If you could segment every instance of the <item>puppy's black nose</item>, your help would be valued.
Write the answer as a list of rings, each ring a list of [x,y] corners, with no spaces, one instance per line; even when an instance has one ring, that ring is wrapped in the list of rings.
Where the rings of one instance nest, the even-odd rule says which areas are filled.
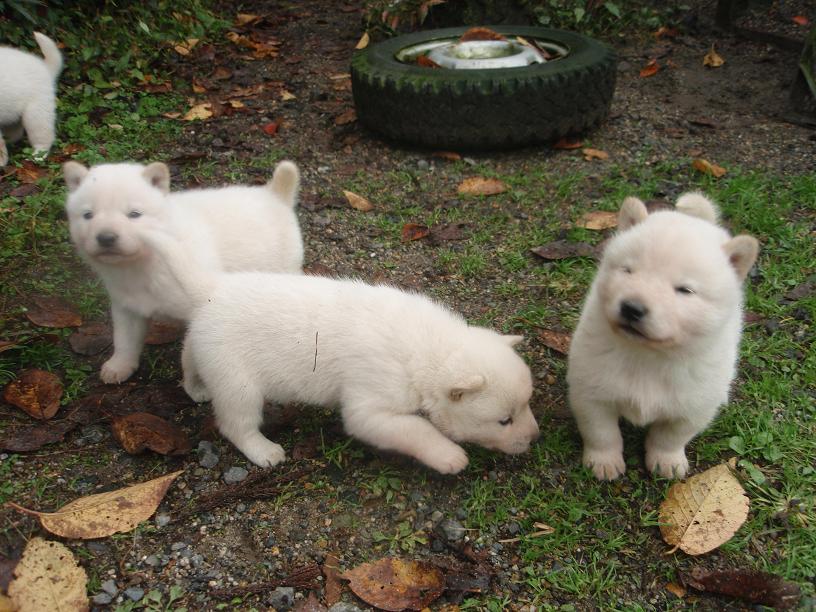
[[[638,322],[648,314],[648,308],[639,302],[631,300],[626,300],[621,303],[620,310],[620,314],[623,319],[629,322]]]
[[[110,247],[114,246],[118,239],[118,234],[111,232],[101,232],[96,237],[98,244],[103,247]]]

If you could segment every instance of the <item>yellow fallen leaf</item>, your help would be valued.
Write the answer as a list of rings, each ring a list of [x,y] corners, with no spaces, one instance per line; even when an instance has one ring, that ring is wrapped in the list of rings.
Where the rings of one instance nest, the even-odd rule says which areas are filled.
[[[458,193],[464,195],[482,195],[486,196],[499,194],[504,192],[508,189],[507,185],[498,179],[479,177],[471,177],[464,180],[457,188]]]
[[[176,119],[182,116],[180,112],[168,112],[166,113],[162,113],[162,116],[169,119]]]
[[[719,178],[723,176],[727,173],[727,169],[712,163],[704,159],[698,158],[693,160],[692,167],[700,172],[714,176],[715,178]]]
[[[244,26],[260,20],[261,18],[259,15],[246,13],[238,13],[236,17],[235,24],[237,26]]]
[[[679,548],[690,555],[698,555],[715,549],[730,539],[748,517],[749,501],[743,488],[726,464],[721,464],[691,477],[687,481],[675,483],[669,490],[659,510],[660,531],[665,541],[674,547],[668,552],[673,552]]]
[[[229,100],[229,105],[233,108],[237,108],[235,109],[241,108],[245,108],[245,104],[239,100]]]
[[[117,490],[80,498],[69,503],[56,512],[48,513],[35,511],[24,508],[12,502],[7,502],[7,505],[20,511],[38,517],[43,527],[50,532],[65,538],[80,539],[92,539],[104,537],[117,533],[130,531],[153,514],[173,481],[184,471],[182,470],[148,481]]]
[[[616,212],[604,211],[591,211],[582,215],[575,224],[577,227],[581,227],[586,229],[599,231],[616,227],[618,223],[618,215]]]
[[[368,32],[364,32],[355,47],[356,50],[360,50],[365,48],[369,45],[370,39]]]
[[[363,197],[350,191],[343,190],[343,193],[351,207],[362,212],[368,212],[374,208],[370,201]]]
[[[292,100],[296,99],[296,96],[290,92],[286,90],[282,90],[281,95],[281,100],[286,101]]]
[[[200,39],[194,38],[189,38],[183,42],[175,44],[173,48],[179,54],[183,56],[189,55],[192,50],[198,43]]]
[[[608,159],[609,155],[606,151],[590,148],[583,148],[582,152],[586,161],[590,161],[593,159],[604,160]]]
[[[682,599],[686,594],[686,589],[682,586],[678,584],[674,583],[666,583],[665,589],[674,595],[678,598]]]
[[[716,52],[713,44],[710,50],[704,57],[703,60],[703,65],[715,68],[722,66],[726,61],[718,54]]]
[[[90,608],[86,592],[87,574],[79,565],[71,551],[61,543],[36,537],[28,542],[21,559],[14,570],[14,579],[9,583],[8,592],[17,612],[40,612],[44,611],[65,612],[84,612]]]
[[[192,106],[191,109],[181,118],[186,121],[201,120],[205,120],[213,116],[211,103],[203,103]]]

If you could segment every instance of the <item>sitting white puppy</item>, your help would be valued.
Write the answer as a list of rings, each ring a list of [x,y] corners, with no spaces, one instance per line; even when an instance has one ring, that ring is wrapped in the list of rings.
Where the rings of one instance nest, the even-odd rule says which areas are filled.
[[[676,211],[661,211],[650,214],[638,198],[626,198],[619,213],[619,233],[608,243],[571,343],[568,371],[569,401],[584,443],[583,462],[600,479],[613,479],[624,473],[623,444],[618,421],[621,416],[638,426],[651,425],[645,443],[647,468],[666,477],[684,477],[688,468],[684,445],[714,419],[719,406],[727,401],[730,384],[735,374],[742,323],[742,282],[759,253],[757,239],[743,234],[733,238],[717,224],[717,208],[700,193],[687,193],[679,198]]]
[[[150,247],[143,242],[139,229],[144,228],[161,229],[176,237],[196,263],[213,273],[221,271],[251,270],[299,273],[302,267],[303,253],[301,234],[294,210],[299,182],[298,168],[291,162],[278,163],[271,180],[264,186],[237,186],[169,193],[169,170],[165,164],[104,164],[89,169],[76,162],[66,162],[64,173],[69,192],[66,207],[71,237],[79,253],[101,277],[111,298],[114,353],[102,367],[101,378],[106,384],[125,381],[138,367],[149,317],[166,317],[187,320],[193,308],[188,295],[162,265],[158,265]]]
[[[523,453],[538,436],[538,426],[529,406],[532,389],[530,369],[512,348],[522,337],[501,335],[489,329],[469,326],[463,318],[425,297],[386,286],[312,276],[248,273],[211,275],[193,261],[175,239],[161,232],[145,231],[145,238],[164,258],[173,274],[187,286],[193,300],[201,305],[192,316],[183,350],[184,388],[196,402],[212,400],[218,428],[254,464],[271,467],[286,459],[283,447],[265,438],[259,430],[265,400],[281,403],[299,402],[340,407],[345,429],[351,435],[378,448],[410,455],[440,473],[457,473],[466,467],[469,458],[457,442],[470,442],[512,454]]]
[[[14,48],[0,46],[0,167],[9,163],[6,142],[12,143],[20,139],[24,130],[32,147],[37,153],[47,153],[55,138],[56,92],[56,80],[62,70],[62,55],[54,42],[44,34],[34,32],[34,37],[43,54],[42,58]]]

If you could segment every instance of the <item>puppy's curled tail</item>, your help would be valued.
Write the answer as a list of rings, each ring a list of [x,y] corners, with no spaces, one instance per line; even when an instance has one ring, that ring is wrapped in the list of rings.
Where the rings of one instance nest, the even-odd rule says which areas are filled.
[[[33,35],[44,57],[44,61],[54,80],[56,80],[62,70],[63,64],[63,57],[56,44],[50,38],[43,34],[35,31]]]
[[[712,223],[717,223],[719,219],[719,211],[716,205],[704,195],[699,192],[688,192],[680,196],[676,204],[676,209],[685,214],[703,219]]]
[[[295,207],[299,190],[300,174],[297,165],[290,161],[283,161],[278,163],[274,171],[272,179],[266,183],[266,187],[271,191],[286,205],[291,208]]]

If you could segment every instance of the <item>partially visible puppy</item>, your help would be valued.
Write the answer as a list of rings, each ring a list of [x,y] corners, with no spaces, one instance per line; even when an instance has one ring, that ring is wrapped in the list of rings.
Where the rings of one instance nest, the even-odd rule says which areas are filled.
[[[45,35],[35,32],[34,37],[43,54],[42,58],[14,48],[0,46],[0,167],[9,163],[6,142],[12,143],[20,139],[24,130],[35,152],[47,153],[55,138],[56,92],[56,80],[62,69],[62,55],[54,42]]]
[[[715,205],[699,193],[686,193],[678,199],[676,211],[662,211],[650,214],[638,198],[626,198],[619,213],[619,233],[609,242],[580,317],[569,352],[568,380],[570,405],[584,442],[583,462],[600,479],[613,479],[624,473],[623,444],[618,422],[621,415],[637,426],[651,425],[645,443],[647,468],[665,477],[684,477],[688,468],[684,445],[710,423],[721,404],[727,401],[730,384],[735,373],[742,322],[742,282],[757,258],[758,240],[745,234],[733,238],[717,224],[718,214]]]
[[[265,438],[259,430],[265,400],[280,403],[301,402],[314,405],[339,406],[347,433],[376,447],[408,455],[444,474],[461,472],[469,461],[459,442],[470,442],[512,454],[523,453],[538,436],[538,426],[529,406],[533,386],[529,368],[512,348],[522,337],[503,336],[489,329],[469,326],[460,316],[420,295],[381,285],[311,276],[247,273],[213,275],[196,263],[173,237],[146,228],[144,235],[200,307],[192,315],[182,355],[185,389],[195,401],[212,401],[219,431],[255,464],[269,468],[286,459],[283,447]]]
[[[101,277],[111,298],[114,342],[114,354],[102,367],[101,378],[105,383],[119,383],[130,377],[137,368],[149,317],[166,317],[188,320],[192,307],[188,295],[158,261],[151,247],[142,240],[140,228],[157,228],[175,236],[198,265],[211,272],[251,270],[299,273],[302,267],[303,253],[301,234],[294,210],[299,182],[298,168],[291,162],[278,163],[271,180],[264,187],[237,186],[169,193],[169,170],[165,164],[105,164],[88,169],[75,161],[64,164],[64,174],[69,193],[66,205],[71,237],[79,253]]]

